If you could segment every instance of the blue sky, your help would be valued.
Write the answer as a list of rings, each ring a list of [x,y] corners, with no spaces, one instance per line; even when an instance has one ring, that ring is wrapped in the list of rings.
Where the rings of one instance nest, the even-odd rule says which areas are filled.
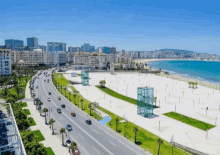
[[[115,46],[118,50],[125,49],[126,51],[135,50],[143,51],[144,50],[156,50],[164,48],[184,49],[204,53],[220,54],[220,11],[219,6],[220,2],[209,0],[210,1],[186,0],[182,1],[172,0],[151,1],[147,0],[117,0],[100,1],[72,0],[43,0],[34,1],[26,0],[18,1],[13,0],[11,1],[1,1],[0,18],[0,45],[4,45],[4,39],[23,39],[26,45],[26,37],[37,37],[40,44],[46,45],[47,42],[54,41],[65,42],[69,46],[79,46],[86,42],[97,47],[106,46]]]

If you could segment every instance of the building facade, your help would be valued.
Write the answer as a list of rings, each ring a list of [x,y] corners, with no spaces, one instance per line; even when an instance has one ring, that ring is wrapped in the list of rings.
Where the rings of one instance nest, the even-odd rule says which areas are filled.
[[[79,52],[75,54],[74,59],[74,64],[77,65],[84,65],[95,66],[97,68],[102,68],[106,67],[107,63],[107,56],[106,54],[102,54],[94,52],[92,53],[83,52]]]
[[[42,49],[42,51],[46,51],[46,46],[44,45],[39,45],[39,49]]]
[[[9,49],[0,49],[0,75],[5,76],[10,75],[11,73],[11,50]]]
[[[47,52],[56,52],[61,51],[65,52],[66,50],[66,43],[60,42],[47,42]]]
[[[110,50],[110,54],[116,54],[116,47],[110,47],[109,50]]]
[[[44,51],[37,49],[33,50],[32,52],[32,50],[28,51],[12,51],[11,54],[11,60],[12,64],[23,66],[34,66],[47,65],[47,53]]]
[[[66,54],[65,52],[58,52],[59,60],[59,65],[65,65],[67,61]]]
[[[69,48],[68,46],[68,52],[72,52],[70,53],[75,52],[79,52],[80,51],[80,47],[74,47],[70,46]]]
[[[38,42],[38,38],[34,37],[31,37],[27,38],[27,45],[31,50],[36,49],[40,48],[39,47]]]
[[[90,53],[95,51],[95,46],[90,46],[90,44],[86,43],[84,43],[81,47],[81,51],[86,52],[90,52]]]
[[[19,49],[24,48],[24,44],[23,40],[11,39],[6,39],[5,41],[5,45],[10,49],[14,49],[21,50]]]

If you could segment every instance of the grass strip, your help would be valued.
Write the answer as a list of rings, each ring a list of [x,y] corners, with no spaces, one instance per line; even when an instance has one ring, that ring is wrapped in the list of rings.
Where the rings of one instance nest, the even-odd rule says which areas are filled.
[[[37,142],[39,142],[45,140],[45,139],[40,130],[36,130],[32,132],[34,133],[34,134],[37,138]]]
[[[29,125],[31,126],[35,126],[36,124],[33,118],[28,118]]]
[[[51,148],[52,147],[50,147],[46,148],[47,151],[47,155],[55,155],[55,154]]]
[[[22,107],[27,107],[27,103],[25,102],[19,102],[18,104]]]
[[[30,109],[23,109],[27,115],[30,115],[31,114],[29,110]]]
[[[195,119],[181,114],[174,112],[170,112],[163,114],[166,116],[182,122],[183,123],[187,124],[202,130],[206,131],[216,126],[200,121]]]
[[[125,96],[114,91],[106,87],[104,87],[99,85],[95,86],[109,95],[113,96],[114,97],[125,101],[131,103],[135,105],[137,105],[137,100],[127,96]],[[154,108],[159,108],[159,107],[154,105]]]

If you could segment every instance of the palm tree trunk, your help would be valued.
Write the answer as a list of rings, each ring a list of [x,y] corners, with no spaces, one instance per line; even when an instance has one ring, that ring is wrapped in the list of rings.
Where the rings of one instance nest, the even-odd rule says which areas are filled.
[[[136,131],[135,133],[135,144],[136,142]]]
[[[159,155],[160,151],[160,145],[159,143],[157,155]]]
[[[63,131],[62,134],[62,145],[64,145],[63,138]]]
[[[46,121],[46,111],[45,114],[45,124],[47,124]]]
[[[52,136],[54,133],[53,126],[53,122],[52,125]]]

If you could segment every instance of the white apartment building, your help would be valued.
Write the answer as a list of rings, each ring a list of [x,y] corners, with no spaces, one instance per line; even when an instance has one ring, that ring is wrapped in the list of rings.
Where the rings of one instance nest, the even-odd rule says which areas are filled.
[[[36,49],[32,51],[12,51],[11,54],[11,58],[12,64],[15,64],[25,66],[38,66],[42,64],[47,64],[47,56],[46,52],[41,50],[42,49]]]
[[[74,64],[77,65],[87,65],[94,66],[98,68],[106,67],[107,63],[107,56],[106,54],[102,54],[94,52],[92,53],[83,52],[79,52],[75,54],[74,59]]]
[[[6,76],[4,75],[10,75],[11,73],[11,50],[9,49],[0,49],[0,75]]]

